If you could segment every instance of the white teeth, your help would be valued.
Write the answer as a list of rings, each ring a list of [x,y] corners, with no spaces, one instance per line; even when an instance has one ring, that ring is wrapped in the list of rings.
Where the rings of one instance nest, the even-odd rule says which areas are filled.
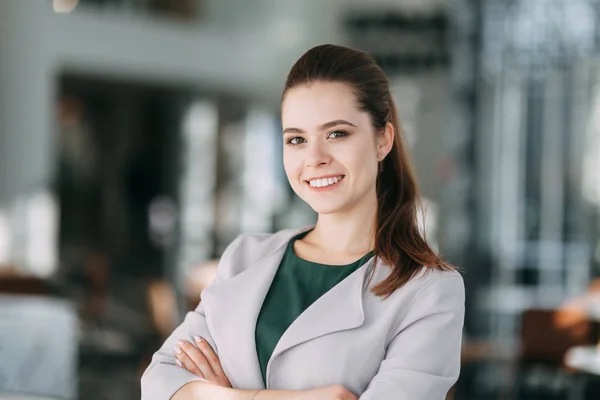
[[[311,187],[323,187],[335,184],[341,180],[343,176],[339,176],[337,177],[329,178],[315,179],[310,181],[309,183]]]

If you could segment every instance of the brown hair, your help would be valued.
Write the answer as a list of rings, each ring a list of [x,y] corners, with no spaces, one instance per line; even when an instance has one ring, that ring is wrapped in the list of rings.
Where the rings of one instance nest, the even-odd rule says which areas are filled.
[[[358,105],[361,110],[369,113],[376,132],[383,132],[388,121],[394,126],[395,135],[392,149],[380,164],[380,172],[377,178],[376,187],[378,206],[375,230],[375,254],[384,262],[392,267],[391,275],[371,289],[374,294],[386,298],[409,281],[423,268],[429,269],[450,270],[455,268],[443,261],[427,243],[424,235],[418,230],[417,211],[420,200],[419,190],[403,137],[395,104],[389,89],[389,82],[384,72],[370,55],[362,51],[336,45],[327,44],[315,47],[307,51],[294,65],[288,75],[283,93],[283,99],[290,88],[317,82],[339,82],[349,84],[354,90]]]

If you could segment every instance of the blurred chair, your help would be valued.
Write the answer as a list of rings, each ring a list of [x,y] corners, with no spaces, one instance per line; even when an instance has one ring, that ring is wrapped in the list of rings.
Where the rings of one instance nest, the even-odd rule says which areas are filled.
[[[562,398],[573,398],[573,393],[581,391],[579,376],[565,366],[564,359],[567,350],[572,347],[590,345],[594,344],[592,323],[585,314],[579,311],[566,309],[557,310],[531,309],[523,313],[521,323],[520,340],[521,346],[518,355],[515,384],[519,399],[541,399],[548,400]]]
[[[48,281],[34,276],[24,275],[14,268],[4,267],[0,267],[0,293],[30,295],[47,295],[51,294],[52,290],[51,286]]]
[[[593,345],[592,323],[583,312],[568,310],[555,310],[531,309],[524,312],[522,318],[520,359],[529,362],[537,362],[563,366],[564,355],[569,348],[579,345]]]
[[[47,281],[39,278],[26,276],[4,276],[0,278],[0,293],[31,295],[50,295],[52,291]]]

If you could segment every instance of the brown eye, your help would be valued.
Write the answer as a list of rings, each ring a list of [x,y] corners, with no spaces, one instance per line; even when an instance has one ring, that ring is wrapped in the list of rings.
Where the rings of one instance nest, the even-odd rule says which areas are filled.
[[[343,137],[348,136],[348,133],[343,131],[333,131],[327,136],[333,139],[338,139]]]
[[[302,143],[303,142],[300,142],[305,140],[301,137],[293,137],[289,139],[288,139],[286,143],[288,144],[297,145]]]

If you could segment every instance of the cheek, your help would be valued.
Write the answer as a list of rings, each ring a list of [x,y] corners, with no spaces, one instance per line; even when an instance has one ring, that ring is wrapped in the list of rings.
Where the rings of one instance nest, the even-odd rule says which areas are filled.
[[[352,146],[351,148],[347,148],[339,154],[339,159],[342,164],[344,164],[347,169],[360,176],[364,175],[368,176],[372,175],[372,172],[377,169],[377,161],[375,151],[369,147],[370,143],[362,143],[358,146]]]
[[[298,155],[291,151],[284,150],[283,159],[284,169],[288,178],[292,184],[295,184],[299,177],[301,173],[301,163]]]

